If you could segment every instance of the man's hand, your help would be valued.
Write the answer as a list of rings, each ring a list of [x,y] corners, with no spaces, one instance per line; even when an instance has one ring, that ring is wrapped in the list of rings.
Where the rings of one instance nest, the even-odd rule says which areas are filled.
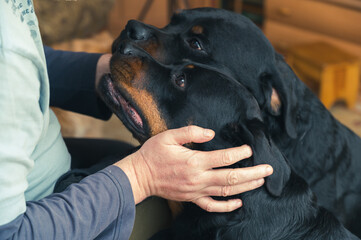
[[[213,131],[194,126],[190,126],[179,129],[169,130],[157,135],[148,140],[137,152],[118,162],[115,165],[121,168],[127,175],[132,186],[135,202],[139,203],[149,196],[156,195],[167,199],[179,201],[191,201],[208,211],[213,212],[227,212],[232,211],[240,207],[242,203],[240,199],[234,199],[226,201],[216,201],[209,196],[228,196],[237,194],[254,189],[263,185],[265,177],[272,174],[273,170],[271,166],[267,165],[260,165],[252,167],[235,169],[212,169],[220,167],[228,166],[251,156],[252,152],[250,147],[245,145],[240,147],[206,152],[191,150],[181,145],[192,142],[201,143],[209,141],[215,136]]]
[[[95,86],[97,86],[102,76],[107,73],[110,73],[110,64],[109,66],[110,58],[113,56],[110,54],[103,54],[99,59],[97,63],[96,70],[95,82]]]

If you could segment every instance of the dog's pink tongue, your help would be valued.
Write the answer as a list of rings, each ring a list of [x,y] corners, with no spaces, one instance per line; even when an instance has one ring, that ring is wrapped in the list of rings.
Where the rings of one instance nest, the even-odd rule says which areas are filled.
[[[130,117],[133,119],[134,123],[136,123],[139,127],[143,128],[143,124],[142,120],[140,116],[137,112],[132,106],[128,104],[127,111]]]
[[[141,128],[143,128],[143,123],[141,118],[137,111],[122,97],[119,94],[118,99],[119,101],[122,106],[122,107],[135,124]]]

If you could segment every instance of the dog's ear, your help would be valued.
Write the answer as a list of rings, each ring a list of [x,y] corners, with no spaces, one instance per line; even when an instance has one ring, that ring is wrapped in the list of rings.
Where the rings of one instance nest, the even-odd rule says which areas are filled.
[[[264,164],[268,164],[272,166],[274,171],[272,175],[268,176],[265,184],[266,188],[270,194],[277,197],[281,195],[284,188],[289,179],[291,171],[289,164],[283,155],[266,134],[266,128],[260,119],[255,119],[229,124],[222,129],[222,138],[234,146],[238,145],[247,144],[251,146],[253,151],[253,159],[254,165]]]
[[[279,150],[270,139],[266,136],[264,132],[257,129],[251,130],[254,138],[254,142],[252,146],[253,150],[253,157],[255,165],[264,164],[268,164],[272,166],[274,171],[272,175],[268,176],[266,179],[266,187],[270,194],[277,197],[281,195],[282,191],[289,179],[291,172],[290,166],[285,158]]]
[[[296,81],[298,81],[297,77],[285,61],[281,55],[276,54],[274,63],[267,72],[262,74],[260,77],[263,93],[265,97],[265,108],[267,112],[273,116],[277,116],[281,115],[284,122],[284,127],[288,135],[292,138],[296,138],[297,134],[296,129],[296,118],[297,98],[295,93]]]

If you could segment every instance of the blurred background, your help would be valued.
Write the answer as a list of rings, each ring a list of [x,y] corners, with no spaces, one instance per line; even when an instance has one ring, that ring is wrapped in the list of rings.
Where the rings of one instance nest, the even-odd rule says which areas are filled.
[[[301,79],[318,95],[327,108],[342,122],[361,136],[361,97],[359,93],[361,49],[361,0],[187,0],[93,0],[89,1],[81,0],[36,0],[34,1],[44,43],[58,49],[76,51],[99,52],[109,52],[112,41],[117,37],[130,19],[137,19],[158,27],[166,26],[171,15],[178,9],[201,7],[210,7],[223,8],[240,13],[248,17],[260,27],[276,49],[284,55],[290,65]],[[122,140],[138,144],[115,117],[106,122],[56,109],[56,113],[61,120],[63,136],[88,137],[103,137]]]
[[[110,51],[111,44],[125,26],[128,20],[136,19],[155,26],[161,27],[166,25],[174,11],[178,9],[201,7],[209,7],[224,8],[242,14],[249,18],[261,28],[278,52],[284,55],[287,61],[300,78],[317,94],[325,105],[334,115],[337,119],[361,136],[361,97],[359,84],[360,80],[361,38],[361,0],[180,0],[34,0],[37,14],[44,43],[56,49],[105,53]],[[54,109],[62,124],[62,132],[65,137],[83,137],[116,139],[126,141],[138,145],[136,141],[115,116],[106,122],[77,114]],[[136,226],[131,239],[145,239],[160,228],[166,226],[170,220],[169,212],[164,207],[164,202],[154,201],[137,208],[137,215]],[[158,220],[154,222],[154,216],[158,216]],[[159,216],[160,211],[165,214]]]

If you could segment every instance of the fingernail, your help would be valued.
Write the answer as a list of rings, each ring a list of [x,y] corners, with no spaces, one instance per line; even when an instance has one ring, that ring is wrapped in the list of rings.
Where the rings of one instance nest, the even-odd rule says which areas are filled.
[[[273,168],[269,166],[267,166],[266,169],[266,174],[270,175],[271,174],[273,173]]]
[[[213,136],[213,131],[212,130],[204,129],[204,136],[209,137]]]
[[[238,207],[242,206],[242,201],[239,199],[235,201],[236,206],[240,206]]]

